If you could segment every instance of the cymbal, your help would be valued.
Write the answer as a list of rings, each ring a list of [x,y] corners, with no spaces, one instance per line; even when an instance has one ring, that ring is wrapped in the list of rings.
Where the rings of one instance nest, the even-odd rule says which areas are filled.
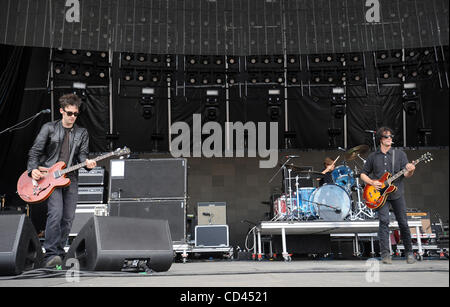
[[[299,173],[311,176],[321,177],[325,177],[325,174],[320,173],[322,172],[314,171],[299,171]]]
[[[366,154],[369,150],[369,146],[367,145],[361,145],[354,147],[345,152],[344,156],[345,160],[350,161],[351,161],[357,158],[358,155],[362,155]]]

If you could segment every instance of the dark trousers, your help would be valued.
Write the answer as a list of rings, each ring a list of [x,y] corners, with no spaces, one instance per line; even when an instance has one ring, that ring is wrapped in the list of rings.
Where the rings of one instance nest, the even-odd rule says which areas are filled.
[[[389,240],[390,233],[389,232],[389,206],[392,206],[394,213],[400,229],[401,238],[403,242],[405,249],[405,253],[412,252],[412,248],[411,235],[407,220],[406,211],[406,205],[405,200],[403,195],[399,199],[391,200],[388,198],[384,206],[379,209],[378,208],[379,226],[378,236],[380,245],[380,252],[382,257],[389,255],[390,251]]]
[[[45,231],[45,236],[44,247],[46,251],[45,257],[47,261],[52,257],[57,255],[62,256],[65,254],[64,247],[71,229],[72,224],[75,214],[76,206],[78,199],[78,184],[77,180],[71,178],[71,184],[67,187],[54,189],[54,191],[48,199],[47,204],[48,208],[47,215],[47,219]]]

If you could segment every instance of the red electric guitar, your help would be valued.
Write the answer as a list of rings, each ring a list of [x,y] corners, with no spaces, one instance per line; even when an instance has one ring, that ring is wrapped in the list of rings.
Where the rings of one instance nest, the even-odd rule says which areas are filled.
[[[389,194],[397,190],[397,187],[392,184],[392,183],[406,172],[407,172],[406,167],[393,176],[387,171],[378,181],[383,183],[382,187],[379,191],[373,186],[367,184],[364,189],[363,193],[363,197],[365,201],[366,206],[370,209],[375,209],[380,208],[384,205]],[[429,162],[433,160],[431,153],[428,152],[424,154],[417,160],[410,162],[416,166],[419,162],[424,161],[425,163]]]
[[[25,171],[20,177],[17,183],[17,193],[26,203],[39,203],[47,199],[51,195],[55,188],[68,186],[71,182],[69,178],[66,178],[66,174],[86,166],[86,161],[65,169],[66,165],[64,162],[58,162],[46,170],[46,176],[37,181],[28,175],[28,171]],[[122,149],[119,148],[114,151],[95,158],[92,160],[99,161],[114,156],[122,156],[130,154],[130,150],[126,147]]]

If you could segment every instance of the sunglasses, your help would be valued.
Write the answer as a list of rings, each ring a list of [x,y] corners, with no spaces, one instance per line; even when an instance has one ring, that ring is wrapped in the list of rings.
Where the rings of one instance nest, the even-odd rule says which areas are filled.
[[[384,135],[381,137],[386,139],[389,138],[393,139],[394,137],[394,135]]]
[[[77,117],[79,114],[79,112],[75,112],[67,111],[64,110],[64,111],[69,117],[73,116]]]

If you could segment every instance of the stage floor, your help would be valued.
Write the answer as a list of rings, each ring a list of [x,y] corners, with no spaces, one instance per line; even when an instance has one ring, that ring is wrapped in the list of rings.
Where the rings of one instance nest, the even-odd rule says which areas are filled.
[[[0,278],[0,287],[148,287],[275,287],[353,287],[377,286],[410,287],[420,286],[429,287],[449,286],[449,260],[429,260],[419,261],[414,264],[407,264],[404,259],[395,259],[392,265],[386,265],[373,260],[365,260],[294,260],[290,262],[265,260],[261,261],[211,260],[193,260],[186,263],[174,263],[169,271],[147,275],[135,273],[107,272],[82,272],[79,281],[73,282],[66,280],[64,271],[60,272],[59,277],[53,277],[26,279],[11,279],[7,280]]]

